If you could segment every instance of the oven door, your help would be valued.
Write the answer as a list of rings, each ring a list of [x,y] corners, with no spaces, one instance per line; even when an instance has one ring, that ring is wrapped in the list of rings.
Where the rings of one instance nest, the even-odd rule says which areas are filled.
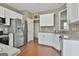
[[[0,38],[0,43],[4,44],[9,45],[9,37],[3,37],[5,38]]]
[[[0,17],[0,23],[1,23],[5,24],[6,22],[5,23],[5,18]]]

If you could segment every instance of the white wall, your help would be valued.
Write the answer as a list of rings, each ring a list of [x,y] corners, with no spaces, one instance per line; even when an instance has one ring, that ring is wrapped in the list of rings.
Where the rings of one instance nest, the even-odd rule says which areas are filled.
[[[31,18],[27,18],[28,30],[28,42],[32,40],[33,40],[33,35],[34,37],[33,32],[33,20]]]

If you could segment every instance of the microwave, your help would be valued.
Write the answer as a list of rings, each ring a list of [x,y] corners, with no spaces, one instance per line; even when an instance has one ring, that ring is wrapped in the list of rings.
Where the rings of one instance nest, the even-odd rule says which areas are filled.
[[[0,23],[6,24],[4,23],[6,23],[5,18],[0,17]]]

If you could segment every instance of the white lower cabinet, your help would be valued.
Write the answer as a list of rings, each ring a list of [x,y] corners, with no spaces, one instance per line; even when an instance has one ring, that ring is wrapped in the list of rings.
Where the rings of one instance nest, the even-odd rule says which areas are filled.
[[[38,33],[38,40],[39,44],[41,44],[51,46],[59,50],[60,50],[60,49],[59,36],[59,35],[52,33]]]
[[[43,44],[48,45],[47,40],[47,39],[44,33],[39,33],[38,36],[38,40],[39,44]]]
[[[63,56],[79,56],[79,41],[74,39],[75,40],[65,40],[67,39],[63,40]]]

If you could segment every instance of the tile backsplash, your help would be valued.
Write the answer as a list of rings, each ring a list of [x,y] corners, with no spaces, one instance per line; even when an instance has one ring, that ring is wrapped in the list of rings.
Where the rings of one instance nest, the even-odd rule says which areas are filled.
[[[52,26],[44,26],[46,27],[41,27],[40,30],[42,32],[54,32],[54,27]]]
[[[69,27],[70,36],[74,37],[79,38],[79,24],[70,24]]]

